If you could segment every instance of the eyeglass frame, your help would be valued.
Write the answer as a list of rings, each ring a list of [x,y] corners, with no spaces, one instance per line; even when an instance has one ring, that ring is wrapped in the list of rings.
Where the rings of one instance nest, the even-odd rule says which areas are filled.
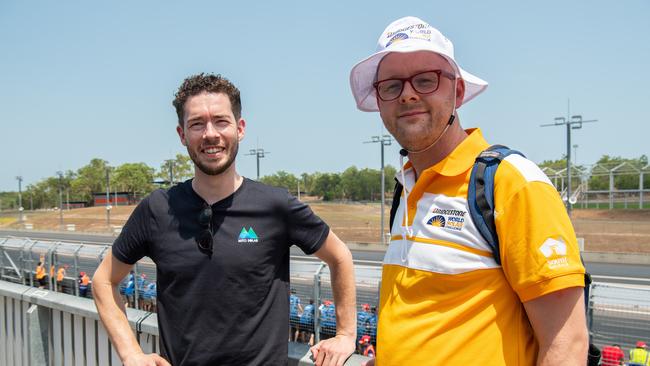
[[[456,80],[456,74],[443,70],[438,69],[436,70],[428,70],[416,73],[406,78],[398,78],[394,77],[376,81],[373,84],[377,97],[381,100],[386,102],[395,100],[399,98],[403,93],[406,82],[410,84],[412,89],[419,94],[425,95],[435,93],[439,89],[441,76],[444,76],[452,80]],[[420,92],[414,85],[412,81],[417,76],[427,73],[431,73],[432,72],[437,74],[438,82],[435,89],[429,92]],[[397,80],[401,81],[401,88],[399,92],[395,98],[389,99],[385,99],[380,95],[379,88],[379,84],[390,80]]]
[[[199,234],[195,239],[200,251],[207,252],[211,255],[213,250],[213,244],[212,217],[213,216],[212,207],[206,204],[200,211],[197,219],[198,223],[202,226],[202,230]],[[209,238],[209,242],[205,245],[202,244],[202,241],[207,238]]]

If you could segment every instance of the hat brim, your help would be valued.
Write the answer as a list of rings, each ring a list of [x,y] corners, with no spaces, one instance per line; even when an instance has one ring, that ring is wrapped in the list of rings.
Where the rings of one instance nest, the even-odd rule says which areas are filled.
[[[454,60],[444,54],[433,49],[424,48],[415,50],[410,48],[401,50],[397,47],[392,48],[394,49],[380,51],[357,63],[352,69],[350,75],[350,86],[357,105],[358,109],[369,112],[379,111],[377,103],[375,90],[373,86],[375,79],[377,68],[382,59],[389,53],[395,52],[402,53],[407,53],[419,51],[429,51],[440,55],[445,58],[456,72],[465,81],[465,94],[461,106],[474,98],[485,90],[489,86],[487,82],[459,67]]]

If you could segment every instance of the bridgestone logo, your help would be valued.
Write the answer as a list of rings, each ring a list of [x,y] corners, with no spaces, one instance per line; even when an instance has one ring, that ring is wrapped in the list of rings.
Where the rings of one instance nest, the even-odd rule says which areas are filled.
[[[433,213],[450,216],[458,216],[463,217],[466,213],[465,211],[459,210],[443,209],[435,208],[434,210],[433,208]]]

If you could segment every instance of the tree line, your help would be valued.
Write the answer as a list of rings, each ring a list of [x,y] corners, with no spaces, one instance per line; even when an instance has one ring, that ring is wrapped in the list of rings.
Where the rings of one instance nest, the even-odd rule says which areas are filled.
[[[56,174],[24,187],[22,191],[22,206],[26,209],[38,209],[59,207],[59,199],[61,194],[63,202],[91,202],[93,193],[106,192],[108,186],[110,192],[128,192],[137,197],[141,197],[161,186],[169,186],[170,181],[178,182],[190,178],[193,174],[193,166],[188,156],[179,153],[174,159],[165,160],[157,170],[144,163],[127,163],[117,166],[110,166],[106,160],[96,158],[91,160],[88,164],[75,171],[70,170]],[[0,209],[18,209],[18,191],[0,192]]]
[[[93,193],[106,192],[107,183],[111,192],[128,192],[137,197],[143,197],[159,187],[168,187],[171,182],[180,182],[192,177],[194,167],[189,157],[183,154],[177,154],[175,158],[163,161],[157,170],[143,163],[127,163],[113,167],[107,161],[97,158],[75,171],[68,170],[24,187],[22,194],[22,206],[26,209],[37,209],[58,207],[60,191],[64,202],[91,202]],[[293,194],[316,196],[325,201],[339,200],[362,201],[378,201],[381,196],[381,170],[351,166],[340,173],[314,172],[296,176],[283,170],[260,178],[261,182],[274,186],[286,188]],[[644,155],[638,158],[629,159],[604,155],[592,167],[592,172],[587,181],[589,190],[609,190],[609,177],[606,171],[627,162],[614,176],[615,189],[639,189],[639,174],[635,169],[641,170],[648,167],[648,158]],[[18,191],[0,192],[0,209],[18,209]],[[566,167],[566,157],[561,159],[544,161],[538,165],[542,168],[551,168],[545,172],[553,179],[553,171],[558,172]],[[396,168],[389,165],[385,167],[385,195],[393,191]],[[572,186],[580,185],[580,175],[589,171],[585,165],[577,165],[572,174]],[[650,173],[644,175],[644,188],[650,188]]]
[[[285,171],[279,171],[274,174],[259,178],[261,182],[269,185],[286,188],[291,193],[295,195],[301,194],[320,197],[325,201],[340,200],[363,201],[381,200],[381,170],[367,168],[359,169],[355,166],[351,166],[341,173],[327,173],[317,172],[310,174],[306,173],[296,176]],[[389,165],[384,167],[385,179],[385,192],[392,192],[394,184],[394,177],[397,169]]]

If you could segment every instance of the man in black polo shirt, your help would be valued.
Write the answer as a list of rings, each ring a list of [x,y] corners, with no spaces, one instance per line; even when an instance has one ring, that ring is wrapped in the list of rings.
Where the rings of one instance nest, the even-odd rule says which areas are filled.
[[[354,280],[352,258],[348,249],[319,217],[284,189],[271,187],[242,177],[236,172],[235,163],[239,141],[243,140],[246,123],[241,117],[241,103],[238,89],[221,76],[199,74],[186,79],[174,99],[179,121],[177,131],[195,165],[195,178],[165,190],[157,190],[143,200],[136,208],[93,278],[93,289],[99,314],[123,363],[128,365],[286,365],[288,360],[286,332],[289,321],[289,247],[295,243],[307,254],[314,254],[330,265],[337,308],[337,337],[320,342],[312,350],[319,365],[341,365],[354,350],[356,333]],[[136,262],[144,256],[150,257],[157,265],[158,311],[161,355],[143,353],[129,327],[117,289],[120,282]]]

